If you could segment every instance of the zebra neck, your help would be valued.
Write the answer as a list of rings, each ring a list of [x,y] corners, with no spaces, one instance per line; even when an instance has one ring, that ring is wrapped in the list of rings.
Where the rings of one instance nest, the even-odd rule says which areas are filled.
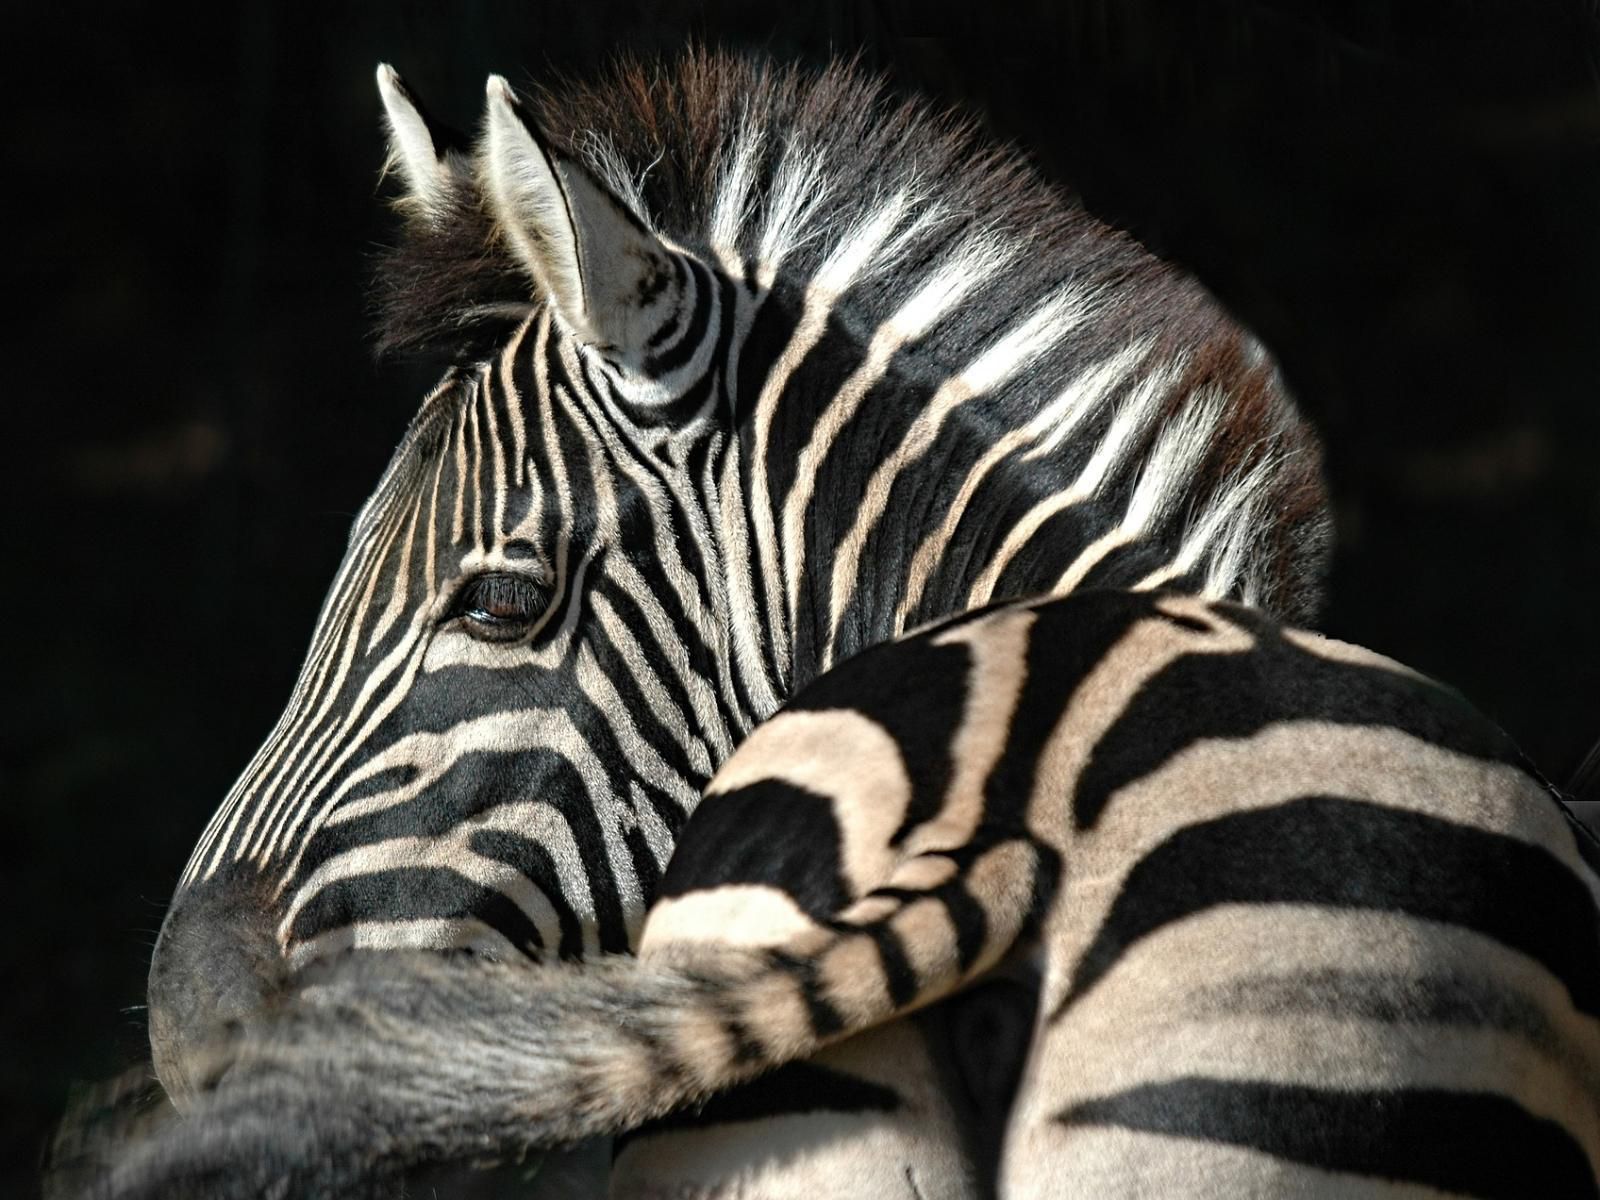
[[[743,431],[752,605],[759,616],[741,622],[771,645],[747,650],[775,683],[775,704],[841,659],[936,618],[1004,598],[1056,590],[1075,559],[1109,535],[1118,541],[1119,513],[1091,493],[1062,500],[1064,464],[1087,458],[1094,447],[1070,447],[1031,457],[1040,425],[1011,416],[1012,396],[988,395],[961,412],[949,403],[950,389],[937,377],[881,375],[866,382],[855,350],[856,369],[837,364],[831,382],[825,354],[803,364],[787,379],[782,403],[766,414],[759,403]],[[1148,574],[1162,559],[1156,550],[1131,537],[1116,552],[1117,576],[1128,582]],[[1010,422],[1012,432],[996,440],[994,426]]]

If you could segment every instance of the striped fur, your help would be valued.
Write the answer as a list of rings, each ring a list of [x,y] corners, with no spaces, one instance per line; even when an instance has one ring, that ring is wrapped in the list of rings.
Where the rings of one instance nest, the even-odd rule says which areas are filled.
[[[795,690],[862,649],[926,621],[1002,598],[1090,586],[1173,587],[1307,617],[1319,593],[1328,524],[1316,449],[1264,352],[1191,280],[1099,224],[964,122],[891,97],[846,67],[813,75],[693,52],[671,65],[623,65],[598,85],[563,85],[529,101],[491,80],[483,135],[473,149],[447,149],[392,71],[380,70],[406,226],[378,285],[384,348],[451,359],[358,519],[283,716],[204,831],[177,890],[151,967],[151,1037],[159,1077],[180,1104],[195,1090],[211,1026],[272,1004],[300,970],[348,949],[464,951],[493,960],[576,958],[631,949],[682,829],[714,771]]]
[[[925,1005],[1021,954],[1043,962],[1044,996],[1000,1174],[1002,1196],[1600,1196],[1600,849],[1494,727],[1451,692],[1376,654],[1277,625],[1252,609],[1161,593],[1088,592],[998,607],[863,653],[824,676],[753,734],[717,775],[688,827],[644,928],[638,959],[599,959],[581,966],[496,964],[424,955],[357,956],[325,967],[277,1020],[256,1025],[227,1054],[232,1071],[182,1128],[125,1159],[107,1194],[254,1196],[271,1180],[301,1195],[376,1195],[386,1174],[421,1156],[511,1153],[632,1126]]]

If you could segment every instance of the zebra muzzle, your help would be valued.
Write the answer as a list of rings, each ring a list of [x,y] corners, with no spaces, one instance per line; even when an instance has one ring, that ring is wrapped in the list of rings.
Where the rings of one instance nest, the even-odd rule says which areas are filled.
[[[214,1085],[227,1068],[232,1031],[283,989],[289,973],[274,937],[265,900],[240,882],[211,879],[186,891],[171,906],[155,947],[149,979],[149,1030],[153,1063],[160,1082],[177,1108],[185,1109],[196,1094]]]

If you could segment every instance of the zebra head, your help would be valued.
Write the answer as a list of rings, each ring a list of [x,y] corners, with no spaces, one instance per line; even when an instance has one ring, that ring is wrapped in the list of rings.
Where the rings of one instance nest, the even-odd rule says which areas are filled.
[[[474,159],[437,148],[434,133],[394,71],[378,71],[414,243],[461,238],[464,213],[495,241],[500,271],[522,273],[516,295],[477,315],[506,328],[496,345],[451,368],[426,400],[356,523],[286,711],[199,841],[163,929],[151,972],[151,1034],[161,1077],[175,1097],[187,1090],[184,1047],[215,1020],[255,1009],[295,966],[344,947],[416,946],[561,956],[628,948],[676,831],[706,778],[769,695],[735,688],[733,617],[718,538],[705,521],[727,442],[717,434],[737,298],[726,277],[702,257],[655,234],[612,188],[548,142],[503,79],[490,79],[485,133]]]
[[[841,67],[814,76],[696,53],[669,67],[624,67],[605,83],[522,100],[491,78],[483,132],[471,150],[449,149],[394,73],[379,68],[406,233],[380,277],[383,345],[442,353],[453,363],[426,399],[355,525],[285,713],[207,827],[179,884],[151,965],[149,1021],[158,1073],[175,1098],[191,1090],[192,1050],[219,1021],[253,1012],[305,964],[343,949],[419,947],[494,955],[576,956],[630,947],[679,829],[715,768],[794,688],[860,647],[989,600],[1087,585],[1188,587],[1305,617],[1316,598],[1327,521],[1314,447],[1264,354],[1194,282],[1099,224],[965,124],[883,96],[878,84]]]

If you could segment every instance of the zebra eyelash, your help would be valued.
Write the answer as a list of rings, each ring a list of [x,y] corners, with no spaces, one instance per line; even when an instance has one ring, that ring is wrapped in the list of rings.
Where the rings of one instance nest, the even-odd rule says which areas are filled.
[[[483,642],[506,643],[520,640],[547,609],[551,600],[550,591],[545,584],[522,572],[489,571],[466,578],[457,589],[441,621],[441,626],[457,625],[470,636]]]

